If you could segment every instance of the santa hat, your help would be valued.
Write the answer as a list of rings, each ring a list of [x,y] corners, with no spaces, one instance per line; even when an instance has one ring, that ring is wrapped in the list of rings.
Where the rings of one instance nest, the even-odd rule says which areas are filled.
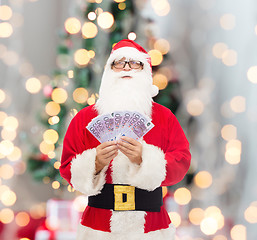
[[[152,75],[152,71],[151,58],[150,56],[144,48],[135,42],[131,40],[127,39],[123,39],[116,44],[114,46],[112,49],[111,54],[107,61],[106,67],[110,68],[112,63],[114,60],[118,60],[124,57],[128,60],[131,59],[141,61],[144,65],[143,71],[146,71],[147,74],[149,74],[149,78],[152,82],[150,83],[153,83]],[[156,96],[157,95],[159,91],[158,87],[152,84],[152,97]]]

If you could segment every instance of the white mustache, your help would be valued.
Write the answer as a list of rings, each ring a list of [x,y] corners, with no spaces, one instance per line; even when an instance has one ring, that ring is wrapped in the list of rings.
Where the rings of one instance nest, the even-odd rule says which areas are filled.
[[[127,72],[124,71],[120,72],[116,72],[115,75],[117,78],[121,78],[126,76],[129,77],[133,77],[131,78],[135,77],[135,75],[136,73],[132,70]]]

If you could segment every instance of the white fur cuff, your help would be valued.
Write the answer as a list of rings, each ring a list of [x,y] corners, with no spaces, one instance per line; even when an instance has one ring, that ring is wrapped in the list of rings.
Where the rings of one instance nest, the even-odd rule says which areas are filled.
[[[153,145],[147,144],[144,140],[142,144],[143,145],[142,156],[142,162],[140,166],[136,164],[133,164],[130,169],[129,175],[131,185],[135,186],[139,188],[145,189],[149,191],[152,191],[161,185],[162,181],[164,181],[164,180],[166,176],[166,164],[165,155],[163,151],[159,148]]]
[[[97,175],[95,175],[95,167],[96,149],[95,148],[86,150],[81,154],[76,155],[76,157],[72,159],[71,166],[71,183],[75,189],[88,196],[95,195],[99,194],[105,183],[105,173],[107,169],[107,166],[103,168],[101,172]]]

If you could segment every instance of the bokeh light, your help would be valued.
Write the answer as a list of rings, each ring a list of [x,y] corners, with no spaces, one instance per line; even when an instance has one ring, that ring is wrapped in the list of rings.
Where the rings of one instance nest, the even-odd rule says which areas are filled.
[[[206,188],[210,187],[210,186],[212,183],[212,176],[209,172],[205,171],[201,171],[197,173],[194,178],[194,181],[197,187],[198,186],[200,188]]]
[[[52,116],[54,117],[50,117],[48,120],[48,122],[50,125],[54,125],[57,124],[60,120],[61,119],[57,116]]]
[[[4,122],[4,121],[7,117],[8,115],[4,112],[0,111],[0,126],[3,126]]]
[[[75,192],[75,189],[70,186],[72,185],[68,185],[67,190],[70,192]]]
[[[11,141],[7,140],[4,140],[0,142],[0,153],[5,156],[7,156],[12,153],[14,149],[14,145]]]
[[[7,22],[3,22],[1,23],[0,24],[0,38],[7,38],[11,36],[13,32],[13,28],[11,24]]]
[[[0,104],[4,102],[6,98],[6,96],[5,92],[1,89],[0,90]]]
[[[14,218],[14,214],[12,210],[8,208],[5,208],[1,210],[0,213],[0,219],[2,223],[7,224],[12,222]]]
[[[2,195],[4,192],[11,190],[10,189],[8,186],[4,185],[0,185],[0,199]]]
[[[29,212],[32,218],[37,219],[39,219],[45,216],[46,212],[45,214],[45,207],[44,205],[46,204],[37,204],[33,205],[30,209]]]
[[[67,72],[68,78],[73,78],[74,76],[74,71],[72,70],[70,70]]]
[[[88,51],[85,49],[81,49],[77,50],[74,54],[74,61],[79,65],[82,67],[87,65],[89,63],[90,59],[90,57],[88,55]]]
[[[118,4],[118,8],[121,10],[125,10],[126,8],[126,4],[127,3],[123,2]]]
[[[228,240],[226,236],[222,235],[217,235],[213,237],[213,240]]]
[[[238,164],[240,162],[241,158],[242,147],[240,146],[242,145],[240,141],[235,139],[232,139],[231,141],[230,139],[226,145],[226,149],[225,156],[226,161],[231,164]]]
[[[52,181],[52,188],[55,189],[59,189],[60,187],[60,183],[58,181],[54,181],[53,183]]]
[[[96,99],[94,94],[93,94],[87,99],[87,103],[90,105],[96,104],[95,103]]]
[[[200,225],[200,224],[204,217],[204,210],[200,208],[195,208],[191,209],[188,216],[189,216],[189,219],[192,224],[196,225]]]
[[[103,9],[99,7],[95,10],[96,15],[101,15],[99,14],[103,13]]]
[[[7,51],[3,58],[3,62],[7,65],[9,66],[13,66],[17,64],[19,60],[19,56],[17,52],[15,51],[13,51],[9,50],[11,51]]]
[[[191,198],[191,193],[188,189],[183,187],[184,188],[178,188],[174,193],[174,199],[177,203],[181,205],[185,205],[189,203],[190,202],[192,197]]]
[[[238,138],[237,137],[237,128],[233,125],[229,124],[224,126],[223,127],[221,130],[221,135],[223,139],[228,141],[234,139]]]
[[[73,94],[73,98],[75,102],[80,103],[85,103],[87,101],[88,97],[88,91],[84,88],[78,88],[74,90]]]
[[[26,90],[31,93],[33,94],[38,93],[41,89],[42,86],[40,80],[37,78],[29,78],[26,82]]]
[[[88,15],[88,19],[92,21],[96,19],[96,13],[94,12],[89,12]]]
[[[128,39],[133,40],[133,41],[136,40],[137,36],[136,33],[132,32],[131,31],[128,35]]]
[[[179,213],[175,212],[169,212],[168,214],[171,220],[172,224],[175,224],[173,225],[177,228],[181,223],[181,215],[180,217]]]
[[[151,0],[151,3],[153,8],[155,12],[158,16],[166,16],[170,11],[170,5],[168,1],[166,0]]]
[[[245,97],[241,96],[235,96],[235,97],[231,99],[230,104],[232,110],[237,113],[241,113],[245,111],[246,107],[246,101]]]
[[[8,164],[3,164],[0,168],[0,175],[2,179],[11,179],[14,175],[14,170],[12,166]]]
[[[168,188],[165,186],[163,186],[162,189],[163,194],[163,198],[167,195],[168,191]]]
[[[18,119],[12,116],[9,116],[5,118],[3,122],[3,126],[4,128],[5,129],[9,131],[14,131],[18,128],[19,124],[18,120],[16,120]]]
[[[14,147],[14,148],[11,154],[10,154],[6,157],[11,161],[16,161],[20,160],[22,156],[22,152],[20,148],[15,146]]]
[[[53,151],[51,152],[49,152],[48,155],[49,158],[52,159],[56,157],[56,153]]]
[[[45,110],[48,115],[53,116],[58,115],[61,109],[60,105],[57,103],[53,101],[51,101],[47,103],[45,107]]]
[[[111,28],[114,23],[114,18],[112,14],[108,12],[104,12],[102,13],[98,16],[97,21],[98,25],[103,29],[106,29]]]
[[[223,29],[227,30],[231,30],[235,28],[236,24],[236,20],[235,15],[231,14],[224,14],[220,19],[220,24]]]
[[[151,50],[147,53],[149,54],[151,58],[151,62],[152,66],[156,66],[160,64],[161,64],[162,60],[163,62],[163,57],[161,52],[158,50],[154,49],[152,50]]]
[[[66,20],[64,25],[67,32],[71,34],[76,34],[80,31],[81,27],[81,25],[80,21],[76,18],[74,17],[70,17],[72,18],[69,18]]]
[[[88,203],[88,198],[86,196],[80,195],[81,196],[77,196],[75,199],[72,204],[75,209],[79,212],[83,212]]]
[[[243,225],[236,225],[231,229],[230,233],[232,240],[246,240],[247,238],[246,231],[246,227]]]
[[[1,136],[3,140],[7,140],[12,141],[16,138],[17,134],[15,130],[9,130],[5,128],[3,130],[2,128],[1,135]]]
[[[215,219],[215,222],[216,220],[218,227],[217,225],[218,229],[220,229],[224,227],[224,217],[221,212],[221,211],[218,207],[214,206],[212,206],[208,207],[205,211],[204,215],[206,216],[204,217],[210,218],[208,217]]]
[[[211,217],[207,217],[202,220],[200,224],[200,228],[203,233],[207,235],[211,235],[217,232],[218,228],[218,224],[216,220],[215,219]]]
[[[27,163],[26,165],[25,161],[18,161],[15,165],[15,173],[16,175],[20,175],[24,174],[27,168]]]
[[[252,223],[257,223],[257,206],[249,206],[245,211],[244,213],[244,217],[247,222]]]
[[[12,16],[12,10],[9,6],[5,5],[1,5],[3,6],[0,6],[0,19],[4,21],[6,21],[10,20],[10,19]]]
[[[85,39],[88,38],[93,38],[97,35],[98,31],[97,27],[94,23],[90,22],[85,22],[82,27],[82,35]]]
[[[213,46],[212,51],[213,55],[217,58],[222,59],[222,57],[224,53],[228,48],[228,46],[224,43],[221,42],[217,43]]]
[[[95,56],[95,52],[93,50],[89,50],[88,53],[89,58],[94,58]]]
[[[15,217],[15,221],[18,226],[23,227],[27,226],[30,221],[30,217],[28,213],[24,212],[19,212]]]
[[[257,66],[254,66],[250,67],[247,73],[248,80],[251,82],[256,84],[257,82]]]
[[[227,66],[233,66],[237,64],[237,52],[234,50],[229,49],[225,51],[222,56],[222,62]]]
[[[167,54],[168,53],[170,49],[170,45],[168,41],[165,39],[158,39],[154,44],[154,48],[159,51],[163,54]]]
[[[193,116],[198,116],[202,114],[204,110],[204,104],[200,99],[194,98],[190,100],[187,105],[187,109],[188,113],[192,115]]]
[[[58,132],[52,129],[49,129],[44,132],[43,137],[44,141],[48,144],[54,144],[58,141],[59,137]]]
[[[49,144],[44,141],[40,143],[39,148],[42,153],[47,155],[48,153],[54,151],[55,147],[54,144]]]
[[[54,102],[61,104],[65,102],[66,102],[67,98],[68,98],[68,94],[66,90],[62,88],[55,88],[52,92],[51,97]]]
[[[168,84],[168,80],[166,76],[162,74],[158,73],[154,75],[153,80],[153,84],[155,85],[161,90],[166,88]]]
[[[9,190],[6,191],[1,194],[1,200],[3,204],[3,205],[8,206],[13,206],[15,203],[17,199],[16,195],[13,191]]]
[[[57,169],[59,169],[61,165],[61,163],[57,161],[54,163],[54,168]]]

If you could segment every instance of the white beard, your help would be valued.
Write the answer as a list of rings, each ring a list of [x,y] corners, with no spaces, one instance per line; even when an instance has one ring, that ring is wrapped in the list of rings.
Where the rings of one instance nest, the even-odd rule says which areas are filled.
[[[151,93],[152,87],[152,82],[151,75],[147,74],[144,70],[140,71],[136,70],[116,72],[109,68],[104,70],[104,72],[100,89],[98,102],[97,100],[96,104],[96,108],[99,114],[103,114],[110,113],[114,111],[122,111],[126,110],[131,111],[136,111],[140,113],[149,116],[151,119],[152,103],[153,102]],[[121,78],[124,76],[131,76],[132,78],[125,79]]]

